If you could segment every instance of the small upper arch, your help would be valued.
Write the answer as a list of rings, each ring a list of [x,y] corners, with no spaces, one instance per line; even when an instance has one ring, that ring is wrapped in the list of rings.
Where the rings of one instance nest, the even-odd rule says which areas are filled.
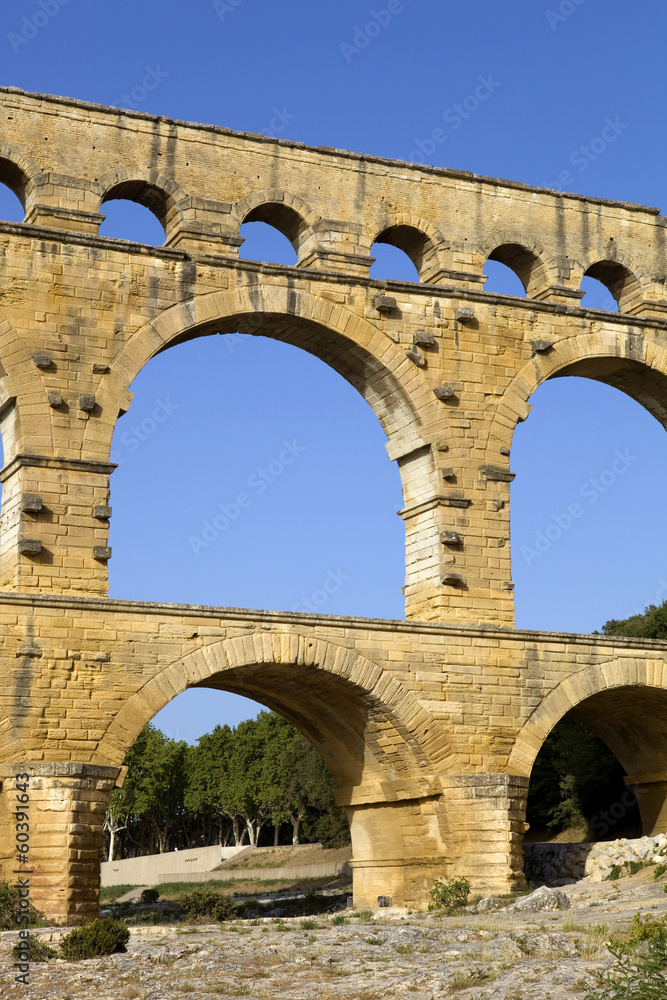
[[[236,204],[232,212],[239,226],[251,222],[262,222],[273,227],[284,236],[292,245],[299,261],[303,258],[306,248],[310,249],[313,238],[313,228],[320,219],[301,198],[278,190],[268,190],[253,193]]]
[[[612,248],[608,257],[591,262],[583,272],[583,276],[593,278],[604,285],[618,304],[619,311],[624,313],[631,312],[640,303],[642,296],[642,280],[645,276],[643,271],[630,260],[622,251]]]
[[[500,262],[514,272],[520,281],[528,298],[536,298],[552,284],[556,283],[551,273],[553,269],[546,264],[544,248],[534,239],[523,234],[511,233],[501,233],[483,248],[485,262],[488,260]]]
[[[186,198],[185,193],[174,180],[155,170],[138,167],[126,167],[110,172],[96,181],[101,204],[112,200],[121,199],[135,202],[149,209],[156,217],[164,229],[168,239],[171,233],[177,228],[181,204]]]
[[[18,198],[26,212],[29,206],[30,198],[38,178],[43,172],[33,161],[9,144],[0,142],[0,182],[8,187]]]
[[[436,278],[441,268],[438,256],[439,250],[444,244],[444,236],[433,226],[422,219],[406,213],[401,213],[395,215],[384,227],[378,235],[370,234],[369,246],[378,243],[388,244],[402,251],[413,263],[421,281],[426,283]]]

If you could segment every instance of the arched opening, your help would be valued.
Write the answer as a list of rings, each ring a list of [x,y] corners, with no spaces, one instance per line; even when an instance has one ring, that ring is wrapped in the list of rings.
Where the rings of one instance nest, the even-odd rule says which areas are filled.
[[[599,872],[597,877],[614,878],[637,872],[650,856],[651,841],[624,847],[622,854],[568,847],[568,843],[632,840],[667,834],[667,735],[664,727],[667,691],[648,680],[654,676],[653,664],[621,657],[607,659],[604,675],[597,664],[574,675],[547,696],[522,731],[510,759],[510,766],[525,767],[519,761],[533,758],[526,816],[531,825],[524,842],[525,872],[530,881],[557,885]],[[562,716],[564,701],[573,706]],[[543,744],[535,757],[535,747],[540,740]],[[560,842],[554,851],[553,841]]]
[[[667,486],[667,389],[664,375],[638,362],[615,357],[597,357],[561,369],[532,393],[530,417],[516,428],[512,451],[512,470],[517,476],[511,488],[512,560],[517,626],[568,632],[593,632],[611,618],[624,618],[655,602],[656,592],[663,593],[667,547],[661,500]]]
[[[240,259],[256,260],[295,266],[300,255],[300,251],[308,233],[308,228],[303,218],[290,206],[280,203],[264,203],[257,206],[247,213],[240,228],[240,234],[245,240],[239,251]]]
[[[103,883],[126,884],[135,866],[118,864],[126,859],[172,853],[174,863],[180,860],[174,852],[221,845],[223,860],[233,857],[242,847],[280,847],[316,843],[325,848],[339,848],[349,844],[349,827],[344,810],[335,803],[333,778],[314,746],[283,717],[246,698],[208,686],[203,689],[190,689],[177,696],[143,728],[125,756],[124,764],[129,770],[121,788],[112,793],[105,821],[105,858],[116,863],[115,871],[103,867]],[[278,867],[285,861],[272,853],[268,860]],[[268,862],[265,854],[257,864],[263,868]],[[169,868],[168,857],[160,865]]]
[[[243,224],[240,228],[240,235],[245,240],[239,249],[239,259],[295,266],[297,262],[297,254],[289,239],[274,227],[267,223],[250,221]]]
[[[483,290],[503,294],[508,294],[522,297],[534,295],[537,288],[544,277],[544,267],[539,257],[522,245],[514,243],[508,243],[495,248],[488,256],[484,272],[488,276]]]
[[[169,211],[168,198],[164,191],[144,181],[123,181],[110,189],[105,195],[102,201],[106,217],[100,228],[100,235],[110,237],[129,240],[153,246],[162,245],[165,241],[165,232]]]
[[[543,744],[536,758],[531,772],[526,817],[529,827],[526,842],[538,841],[578,842],[640,837],[642,833],[641,817],[635,793],[623,780],[627,772],[607,743],[598,735],[600,720],[593,710],[569,713],[558,722]]]
[[[582,279],[581,287],[586,293],[581,302],[582,307],[627,312],[641,299],[641,290],[638,282],[630,270],[615,260],[604,260],[595,263],[587,269]]]
[[[401,249],[393,245],[381,243],[374,243],[371,249],[371,254],[375,259],[369,270],[370,277],[375,280],[390,280],[419,282],[419,273],[410,257]]]
[[[12,222],[23,222],[25,215],[25,197],[26,179],[22,171],[10,160],[0,158],[0,219]]]
[[[396,225],[388,228],[378,235],[371,249],[371,253],[376,259],[370,270],[370,277],[379,280],[393,279],[407,281],[420,281],[423,273],[431,265],[434,254],[433,243],[425,233],[411,225]]]
[[[135,397],[130,411],[118,422],[110,456],[119,466],[112,478],[111,594],[128,598],[390,618],[403,616],[401,588],[404,574],[402,525],[394,513],[402,504],[398,470],[387,460],[383,430],[360,395],[328,365],[295,346],[247,333],[193,339],[156,355],[133,382]],[[315,343],[316,331],[301,330],[294,319],[264,317],[232,321],[237,328],[262,330]],[[373,403],[373,374],[366,364],[358,388]],[[138,504],[137,497],[154,498]]]

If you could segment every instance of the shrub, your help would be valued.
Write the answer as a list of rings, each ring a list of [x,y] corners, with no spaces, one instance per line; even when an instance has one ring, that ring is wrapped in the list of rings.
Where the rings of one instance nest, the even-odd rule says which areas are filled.
[[[141,893],[140,900],[142,904],[148,905],[157,902],[160,897],[159,891],[153,888],[146,888]]]
[[[441,909],[450,914],[467,904],[470,893],[470,884],[465,877],[447,879],[436,879],[430,892],[431,902],[428,910]]]
[[[203,888],[184,893],[179,897],[178,902],[191,920],[207,918],[220,922],[232,919],[236,916],[236,910],[234,905],[228,897],[219,893],[212,889]]]
[[[347,925],[347,920],[345,916],[341,913],[334,916],[331,920],[331,925],[335,926]]]
[[[27,936],[19,941],[12,949],[12,954],[15,959],[20,962],[43,962],[49,959],[57,956],[57,951],[49,946],[37,936],[33,934],[27,934]]]
[[[16,919],[19,911],[19,892],[16,887],[6,882],[0,882],[0,930],[11,930],[27,926],[23,923],[19,924]],[[37,926],[46,924],[46,918],[42,912],[38,910],[30,902],[28,911],[29,919],[29,926]]]
[[[632,949],[642,942],[646,942],[665,945],[667,941],[667,914],[657,920],[647,914],[636,913],[633,918],[626,944],[627,949]]]
[[[655,880],[660,879],[667,871],[667,863],[658,863],[655,867],[653,874]]]
[[[124,922],[110,917],[99,919],[69,932],[60,943],[60,954],[66,961],[76,961],[126,951],[126,945],[130,937],[130,931]]]
[[[618,880],[621,876],[621,867],[617,865],[613,865],[606,879],[608,881]]]

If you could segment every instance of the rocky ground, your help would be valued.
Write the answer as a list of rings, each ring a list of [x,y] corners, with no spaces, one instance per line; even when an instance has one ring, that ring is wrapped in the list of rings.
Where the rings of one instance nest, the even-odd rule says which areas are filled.
[[[347,923],[333,924],[333,916],[277,921],[270,918],[212,926],[150,926],[133,928],[127,953],[71,964],[56,960],[31,965],[30,986],[15,984],[10,948],[17,941],[15,932],[0,933],[0,966],[1,996],[41,1000],[212,1000],[219,997],[280,998],[287,1000],[377,1000],[401,997],[411,1000],[436,1000],[446,997],[509,1000],[557,1000],[585,995],[590,972],[613,962],[605,944],[611,934],[624,932],[637,911],[657,916],[667,913],[667,896],[649,868],[633,876],[608,883],[579,882],[562,888],[570,902],[569,910],[526,913],[501,911],[450,918],[385,910],[359,915],[344,914]],[[59,933],[46,928],[38,933],[55,941]]]

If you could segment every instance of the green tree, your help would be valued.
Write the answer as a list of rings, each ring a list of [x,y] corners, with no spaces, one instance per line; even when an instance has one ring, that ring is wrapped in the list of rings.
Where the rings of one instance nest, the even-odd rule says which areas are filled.
[[[227,819],[236,847],[240,844],[242,839],[241,818],[236,807],[236,801],[230,771],[230,764],[234,739],[234,731],[227,725],[217,725],[212,732],[200,737],[195,747],[191,747],[187,757],[188,769],[187,785],[185,795],[185,805],[197,815],[213,814],[218,818],[220,842],[224,844],[223,833]]]
[[[531,775],[527,809],[527,820],[533,828],[558,830],[573,828],[583,829],[593,840],[601,831],[601,824],[595,817],[612,803],[621,799],[627,789],[623,779],[625,770],[603,741],[577,720],[566,716],[554,728],[545,741],[535,761]],[[630,811],[626,817],[631,823],[636,815]]]
[[[649,605],[642,614],[637,614],[621,620],[608,620],[601,629],[604,635],[658,639],[667,639],[667,600],[659,606]]]
[[[170,835],[179,829],[183,820],[185,787],[186,783],[185,764],[187,745],[184,741],[176,741],[168,737],[150,723],[141,732],[125,758],[128,771],[121,793],[117,815],[126,817],[128,837],[142,849],[146,848],[146,838],[141,836],[142,827],[150,833],[152,842],[158,853],[163,853],[168,850]]]

